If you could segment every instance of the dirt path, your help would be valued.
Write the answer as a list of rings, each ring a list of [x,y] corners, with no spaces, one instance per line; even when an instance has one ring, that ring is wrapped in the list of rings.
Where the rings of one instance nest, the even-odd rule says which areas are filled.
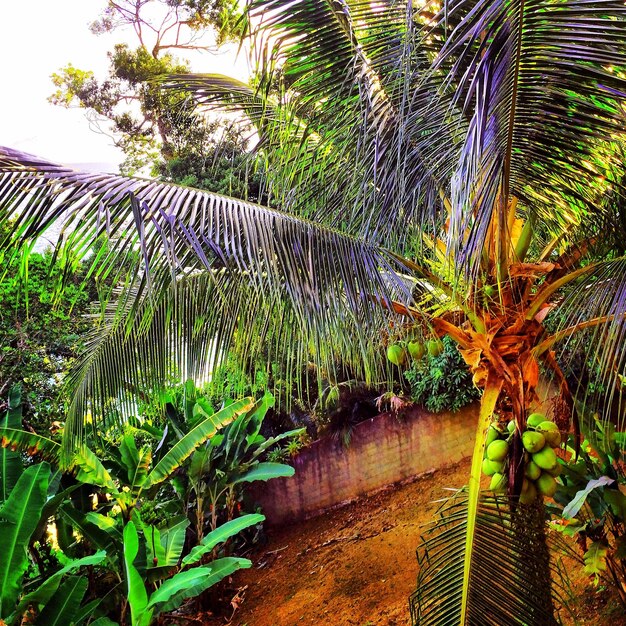
[[[307,624],[326,626],[404,626],[409,625],[408,598],[415,586],[417,567],[415,552],[424,524],[431,520],[437,505],[435,501],[446,496],[446,488],[457,488],[466,483],[470,462],[464,462],[415,481],[377,494],[303,523],[269,531],[267,545],[250,556],[255,567],[239,573],[233,579],[234,591],[238,590],[242,600],[230,624],[234,626],[297,626]],[[622,626],[626,621],[600,593],[582,593],[587,585],[586,578],[580,577],[576,583],[582,600],[576,608],[581,624],[600,626]],[[211,620],[204,618],[203,623],[213,626],[226,623],[225,618]]]

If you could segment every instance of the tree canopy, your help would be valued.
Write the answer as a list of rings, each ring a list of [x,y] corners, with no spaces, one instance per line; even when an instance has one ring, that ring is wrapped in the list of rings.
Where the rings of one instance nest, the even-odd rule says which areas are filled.
[[[203,372],[233,347],[244,364],[267,348],[293,372],[309,364],[332,371],[338,355],[367,382],[392,373],[381,357],[383,344],[414,334],[454,339],[483,396],[468,491],[452,502],[429,546],[438,550],[414,607],[416,624],[436,624],[501,623],[553,624],[545,552],[525,550],[529,532],[543,533],[542,507],[526,509],[516,505],[526,483],[522,436],[542,372],[551,371],[559,387],[558,418],[576,423],[576,400],[552,348],[592,329],[596,336],[593,358],[612,387],[596,408],[609,415],[613,399],[620,399],[626,361],[620,349],[626,330],[626,264],[618,238],[622,230],[624,107],[626,96],[626,6],[616,0],[474,0],[428,5],[310,0],[252,0],[247,7],[260,68],[253,86],[222,76],[178,74],[163,79],[166,97],[192,95],[199,104],[245,115],[259,133],[257,151],[266,162],[268,202],[282,211],[198,190],[147,180],[82,174],[6,148],[0,158],[0,217],[20,212],[8,249],[37,237],[55,220],[66,219],[67,246],[59,245],[59,255],[106,233],[109,253],[95,256],[97,271],[106,273],[114,257],[134,258],[118,276],[122,290],[111,303],[74,380],[76,393],[67,426],[68,446],[81,439],[82,417],[89,405],[103,411],[108,400],[127,401],[136,388],[155,388],[173,372],[170,357],[186,375]],[[487,432],[494,418],[513,429],[505,480],[509,498],[501,499],[480,491],[480,471]],[[514,573],[496,595],[488,582],[493,572]],[[563,312],[556,330],[543,322],[559,308]],[[503,551],[496,571],[491,556],[496,545]],[[600,242],[610,255],[592,258]]]

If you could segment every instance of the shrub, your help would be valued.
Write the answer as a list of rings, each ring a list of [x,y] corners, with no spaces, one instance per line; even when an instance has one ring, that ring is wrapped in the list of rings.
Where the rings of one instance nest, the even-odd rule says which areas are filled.
[[[404,374],[411,387],[411,398],[431,412],[451,411],[455,412],[479,398],[481,392],[473,385],[471,375],[454,342],[448,337],[444,337],[443,342],[444,348],[440,355],[434,356],[428,354],[420,360],[414,361],[411,366]]]

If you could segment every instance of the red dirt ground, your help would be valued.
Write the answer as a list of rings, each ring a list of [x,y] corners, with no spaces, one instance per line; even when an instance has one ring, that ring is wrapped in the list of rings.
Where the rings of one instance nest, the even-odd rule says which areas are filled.
[[[232,581],[234,615],[229,623],[228,617],[203,617],[200,621],[208,626],[228,624],[232,626],[298,626],[308,624],[323,626],[404,626],[409,624],[408,597],[415,587],[417,568],[415,553],[424,524],[428,522],[437,506],[436,500],[446,496],[446,488],[458,488],[467,481],[469,461],[420,478],[414,482],[397,486],[297,525],[268,530],[268,543],[249,556],[254,564],[252,569],[239,572]],[[566,625],[626,626],[626,617],[608,592],[596,590],[577,567],[571,569],[578,572],[572,583],[578,598],[572,607],[578,621],[563,617]]]

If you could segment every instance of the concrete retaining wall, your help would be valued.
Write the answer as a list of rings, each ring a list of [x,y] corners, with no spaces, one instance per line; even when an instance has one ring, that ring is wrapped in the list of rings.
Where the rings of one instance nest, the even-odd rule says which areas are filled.
[[[267,483],[254,484],[251,494],[254,500],[261,505],[269,523],[275,525],[298,521],[314,516],[332,507],[375,491],[390,484],[412,478],[431,470],[455,463],[471,455],[478,412],[478,405],[472,405],[457,413],[431,414],[421,409],[414,409],[401,422],[393,414],[382,414],[355,427],[350,445],[347,449],[331,438],[320,439],[301,451],[294,461],[296,472],[293,478],[272,480]]]

